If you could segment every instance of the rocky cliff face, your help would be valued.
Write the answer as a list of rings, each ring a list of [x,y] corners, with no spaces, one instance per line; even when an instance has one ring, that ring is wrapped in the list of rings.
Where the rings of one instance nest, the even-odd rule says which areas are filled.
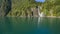
[[[23,16],[26,15],[28,12],[30,13],[29,11],[30,11],[30,8],[29,7],[35,6],[35,4],[32,4],[32,3],[35,3],[33,2],[34,0],[2,0],[2,2],[1,2],[1,6],[0,6],[0,16],[7,16],[8,14],[9,16],[21,16],[21,15]],[[12,12],[9,12],[12,11]],[[32,2],[32,3],[31,3]],[[12,9],[12,10],[11,10]]]
[[[11,0],[2,0],[0,7],[0,16],[7,16],[7,15],[11,9]]]
[[[36,6],[42,6],[42,8],[41,12],[43,12],[47,15],[45,16],[51,16],[50,11],[52,8],[53,12],[52,10],[53,14],[52,12],[53,16],[59,15],[57,16],[60,16],[60,0],[48,0],[50,1],[47,0],[43,3],[37,2],[34,0],[0,0],[0,16],[32,16],[30,15],[35,16],[33,15],[37,14],[36,10],[32,11],[31,8],[34,9],[36,9]]]

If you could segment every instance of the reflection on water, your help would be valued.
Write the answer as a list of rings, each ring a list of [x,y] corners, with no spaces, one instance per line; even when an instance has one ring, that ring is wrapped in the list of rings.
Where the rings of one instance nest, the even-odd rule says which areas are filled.
[[[22,17],[0,17],[0,34],[60,34],[60,18],[43,18],[37,17],[39,18],[35,17],[28,18]]]

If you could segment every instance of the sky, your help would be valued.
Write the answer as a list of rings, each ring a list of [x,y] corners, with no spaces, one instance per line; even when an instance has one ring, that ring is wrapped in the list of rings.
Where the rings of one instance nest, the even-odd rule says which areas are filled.
[[[46,0],[34,0],[37,2],[44,2]]]

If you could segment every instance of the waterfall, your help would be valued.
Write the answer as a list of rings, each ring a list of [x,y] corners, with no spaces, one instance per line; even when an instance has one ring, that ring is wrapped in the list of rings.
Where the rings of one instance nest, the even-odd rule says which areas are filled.
[[[43,12],[42,13],[40,9],[42,9],[42,8],[38,6],[38,13],[39,17],[44,17],[44,13]]]

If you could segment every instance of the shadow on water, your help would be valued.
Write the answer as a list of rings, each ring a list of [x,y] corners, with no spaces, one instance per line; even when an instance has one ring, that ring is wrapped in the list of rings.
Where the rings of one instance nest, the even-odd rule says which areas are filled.
[[[11,19],[7,17],[0,17],[0,33],[4,34],[4,33],[8,34],[6,33],[12,32],[12,28],[13,30]],[[10,33],[10,34],[11,34],[12,33]]]
[[[60,32],[60,26],[59,28],[60,24],[60,20],[59,22],[60,19],[58,18],[42,18],[38,17],[40,18],[34,17],[29,18],[21,17],[0,17],[0,34],[3,34],[1,33],[6,34],[59,34]]]

